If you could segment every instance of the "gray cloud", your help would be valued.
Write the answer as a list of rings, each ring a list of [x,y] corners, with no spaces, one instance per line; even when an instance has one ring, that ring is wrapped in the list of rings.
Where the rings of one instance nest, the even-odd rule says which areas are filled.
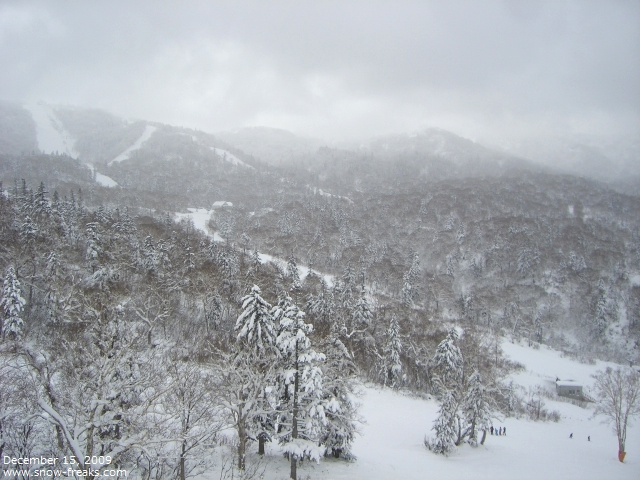
[[[266,124],[316,136],[353,137],[439,126],[467,135],[496,138],[533,131],[638,132],[640,121],[640,3],[634,1],[590,2],[514,1],[407,2],[232,2],[124,1],[6,2],[0,5],[0,90],[6,99],[67,103],[101,107],[120,115],[157,120],[212,131],[248,125]]]

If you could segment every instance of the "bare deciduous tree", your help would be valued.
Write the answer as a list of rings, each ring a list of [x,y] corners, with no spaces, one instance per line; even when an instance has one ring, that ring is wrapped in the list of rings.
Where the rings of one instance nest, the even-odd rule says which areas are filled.
[[[608,368],[603,372],[599,372],[594,375],[595,381],[595,392],[598,399],[595,414],[600,414],[606,416],[606,421],[612,423],[618,439],[619,452],[625,452],[625,445],[628,426],[632,417],[640,414],[640,375],[632,369],[619,368],[615,370]]]

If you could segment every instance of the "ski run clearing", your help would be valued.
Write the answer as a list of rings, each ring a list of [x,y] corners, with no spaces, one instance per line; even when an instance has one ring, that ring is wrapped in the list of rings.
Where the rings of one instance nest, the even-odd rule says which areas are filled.
[[[357,460],[352,463],[327,457],[319,463],[305,461],[298,468],[299,478],[325,480],[376,479],[536,479],[640,479],[640,427],[633,425],[628,430],[626,463],[620,463],[617,458],[617,440],[610,426],[602,423],[602,417],[593,418],[593,404],[584,409],[567,401],[543,397],[544,407],[550,411],[557,411],[562,419],[558,422],[537,422],[521,418],[497,418],[493,425],[507,428],[507,436],[487,436],[485,445],[473,448],[465,444],[448,457],[437,455],[427,450],[423,443],[425,435],[432,436],[431,428],[438,412],[438,403],[433,399],[424,399],[402,392],[364,384],[359,389],[360,414],[364,421],[353,447]],[[517,386],[518,394],[524,397],[538,388],[546,390],[554,397],[556,379],[580,381],[588,395],[593,384],[592,374],[614,364],[598,361],[591,365],[580,363],[544,346],[532,348],[504,340],[502,346],[507,357],[524,365],[526,369],[510,376]],[[289,463],[282,455],[278,445],[268,444],[264,459],[257,455],[257,445],[250,444],[247,468],[263,472],[263,479],[286,480],[289,473]],[[176,219],[191,219],[196,227],[218,242],[225,241],[218,233],[209,231],[208,223],[214,211],[202,208],[190,208],[187,213],[176,213]],[[228,445],[219,448],[216,469],[201,476],[200,480],[222,479],[220,468],[227,468],[234,463],[233,436]],[[266,254],[259,254],[262,262],[286,262]],[[308,268],[299,267],[301,279],[308,274]]]
[[[87,163],[86,165],[90,170],[93,177],[98,184],[102,186],[110,188],[119,186],[117,182],[110,177],[107,176],[96,171],[95,167],[91,164]]]
[[[138,138],[134,144],[129,147],[112,160],[108,165],[111,165],[115,162],[121,162],[129,159],[132,152],[141,148],[144,143],[149,140],[154,133],[157,129],[157,127],[149,125],[146,125],[145,129],[142,135]]]
[[[51,153],[66,154],[73,158],[78,158],[79,154],[74,148],[75,140],[71,136],[64,128],[51,107],[43,103],[29,104],[24,106],[31,114],[36,125],[36,131],[38,147],[43,153]]]
[[[175,213],[175,217],[177,221],[190,219],[193,223],[195,228],[201,231],[216,242],[224,242],[225,240],[220,236],[218,232],[213,232],[208,228],[208,223],[215,211],[202,208],[187,208],[188,213]],[[258,252],[258,255],[262,264],[269,262],[277,264],[286,269],[286,261],[268,254]],[[304,280],[310,272],[309,267],[298,265],[298,273],[301,280]],[[313,270],[314,274],[323,277],[328,286],[333,286],[333,276],[321,273]]]
[[[318,463],[305,461],[298,468],[298,478],[314,480],[451,479],[460,480],[503,479],[507,480],[581,479],[640,479],[640,428],[634,424],[628,431],[626,461],[621,464],[617,458],[617,440],[610,426],[602,423],[602,417],[593,418],[593,406],[582,408],[569,402],[544,398],[545,408],[558,411],[562,417],[559,422],[537,422],[521,418],[501,418],[494,421],[495,426],[506,427],[507,436],[488,435],[484,446],[473,448],[465,444],[448,457],[431,453],[423,444],[424,436],[433,434],[430,430],[437,415],[438,404],[435,400],[419,398],[410,394],[377,386],[365,385],[359,388],[360,414],[365,421],[352,449],[358,460],[351,462],[326,457]],[[536,349],[504,341],[502,346],[508,358],[526,365],[526,370],[512,376],[522,394],[537,386],[548,389],[558,376],[582,381],[587,389],[594,383],[590,375],[612,364],[601,362],[589,366],[564,357],[558,352],[542,347]],[[287,480],[289,472],[289,462],[283,458],[278,445],[268,444],[265,458],[257,456],[257,445],[250,444],[247,470],[254,468],[269,480]],[[209,480],[221,478],[220,468],[234,462],[232,446],[220,447],[216,468],[198,478]]]
[[[225,161],[232,163],[233,165],[246,167],[252,169],[255,168],[247,164],[231,153],[225,150],[215,147],[210,147],[213,152]]]

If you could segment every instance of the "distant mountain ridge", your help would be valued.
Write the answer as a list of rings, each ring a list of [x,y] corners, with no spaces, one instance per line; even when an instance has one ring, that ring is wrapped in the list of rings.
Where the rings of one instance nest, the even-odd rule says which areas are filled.
[[[218,132],[215,136],[228,143],[234,145],[248,154],[258,158],[268,164],[275,165],[281,165],[292,161],[301,156],[314,153],[320,147],[327,143],[319,139],[303,137],[286,130],[268,127],[246,127],[232,132]]]
[[[640,139],[630,136],[618,141],[585,136],[559,137],[543,141],[532,139],[490,147],[439,128],[432,128],[411,134],[384,135],[359,145],[333,146],[320,139],[300,136],[286,130],[267,127],[247,127],[214,135],[146,121],[127,121],[102,110],[43,104],[52,118],[50,132],[60,131],[60,148],[43,153],[69,153],[95,165],[106,164],[130,148],[149,126],[154,126],[161,135],[179,132],[205,140],[207,146],[228,151],[237,158],[252,165],[262,162],[268,165],[302,167],[322,178],[331,175],[322,169],[330,165],[340,170],[358,171],[364,162],[371,162],[372,170],[380,173],[383,169],[377,162],[400,162],[423,180],[436,180],[458,176],[501,175],[506,170],[522,168],[573,174],[615,184],[619,190],[632,195],[640,195]],[[32,112],[19,103],[0,102],[0,154],[17,154],[42,150]],[[356,175],[352,182],[362,182]]]

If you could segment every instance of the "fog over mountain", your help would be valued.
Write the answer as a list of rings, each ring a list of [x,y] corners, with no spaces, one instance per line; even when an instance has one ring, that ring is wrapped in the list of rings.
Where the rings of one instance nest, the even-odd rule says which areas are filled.
[[[640,4],[628,1],[610,2],[493,1],[485,2],[285,2],[99,2],[9,1],[0,4],[0,61],[4,67],[0,87],[4,100],[99,107],[125,118],[142,118],[214,132],[257,126],[286,129],[305,137],[320,138],[326,142],[366,140],[374,136],[442,128],[465,137],[497,145],[507,143],[513,148],[524,142],[588,135],[616,140],[629,135],[637,139],[640,128]]]

